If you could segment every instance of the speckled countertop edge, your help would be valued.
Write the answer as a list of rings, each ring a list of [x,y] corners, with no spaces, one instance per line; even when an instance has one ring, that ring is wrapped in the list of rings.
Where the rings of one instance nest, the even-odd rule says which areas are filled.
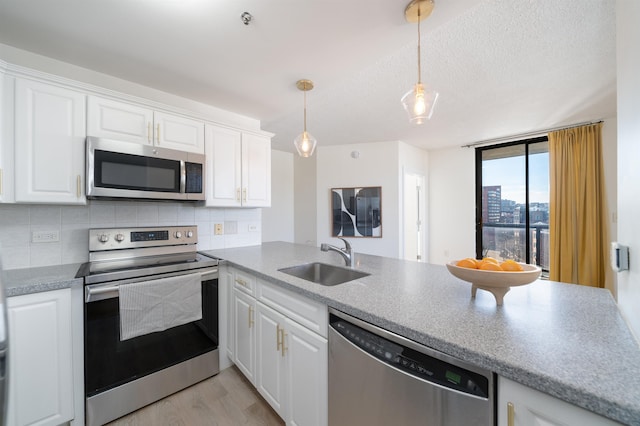
[[[7,270],[3,272],[3,283],[6,297],[10,297],[55,290],[67,288],[77,285],[83,285],[83,280],[75,276],[81,264],[71,264],[48,266],[33,268]]]
[[[318,248],[286,243],[266,243],[260,246],[232,249],[210,250],[202,253],[225,259],[231,265],[254,274],[259,278],[326,304],[334,308],[468,362],[491,370],[500,375],[625,424],[640,425],[640,349],[624,322],[610,293],[603,290],[549,282],[554,292],[569,299],[581,295],[594,306],[606,314],[609,326],[613,325],[611,342],[610,349],[606,341],[591,350],[597,357],[604,350],[609,356],[615,373],[624,368],[635,381],[616,384],[615,378],[608,379],[597,372],[589,370],[588,357],[579,357],[585,348],[572,346],[571,341],[579,342],[586,336],[572,336],[572,324],[559,332],[567,334],[567,345],[558,349],[559,355],[550,354],[548,362],[528,363],[529,348],[514,346],[513,350],[503,342],[485,342],[469,341],[467,345],[445,335],[431,334],[428,327],[414,326],[402,320],[402,316],[387,313],[384,306],[379,306],[382,312],[373,312],[368,301],[340,298],[338,292],[277,272],[280,267],[318,261],[343,266],[339,256],[321,252]],[[512,304],[534,315],[539,308],[534,302],[527,304],[526,298],[543,297],[530,285],[513,290],[505,296],[505,305]],[[456,292],[456,297],[463,304],[482,306],[489,314],[499,318],[504,312],[498,307],[493,314],[486,306],[496,302],[490,297],[478,294],[477,300],[470,302],[469,292]],[[440,281],[447,281],[451,286],[460,281],[450,276],[444,267],[394,260],[393,265],[406,264],[408,268],[426,268],[430,272],[436,271]],[[371,264],[391,259],[357,254],[360,264],[357,268],[370,273]],[[580,300],[566,300],[566,305],[579,312]],[[501,350],[509,356],[502,356],[491,347],[491,343],[506,346]],[[574,371],[589,373],[577,380],[568,379]],[[595,334],[586,338],[600,339],[607,332],[596,328]],[[337,287],[357,291],[356,284],[347,283]],[[279,253],[276,261],[266,254],[274,249]],[[382,275],[390,276],[389,271],[375,270]],[[568,370],[559,378],[556,371]],[[563,302],[551,302],[554,309]],[[541,360],[534,347],[531,352]],[[376,278],[366,277],[371,283]],[[372,289],[381,284],[371,284]],[[511,352],[522,352],[512,356]]]

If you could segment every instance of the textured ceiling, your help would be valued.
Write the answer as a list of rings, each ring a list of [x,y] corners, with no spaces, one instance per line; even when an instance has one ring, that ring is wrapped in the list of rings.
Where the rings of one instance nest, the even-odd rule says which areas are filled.
[[[308,128],[321,145],[399,140],[428,149],[434,149],[609,117],[616,115],[615,4],[614,0],[437,0],[433,13],[422,25],[422,81],[441,93],[432,119],[421,126],[410,125],[399,100],[417,80],[417,26],[404,22],[404,1],[366,0],[226,0],[4,0],[0,2],[0,42],[262,120],[262,128],[275,133],[273,148],[292,151],[292,141],[302,129],[302,93],[295,88],[295,81],[305,77],[315,81],[315,89],[307,94]],[[255,17],[250,25],[243,25],[239,16],[247,10]]]

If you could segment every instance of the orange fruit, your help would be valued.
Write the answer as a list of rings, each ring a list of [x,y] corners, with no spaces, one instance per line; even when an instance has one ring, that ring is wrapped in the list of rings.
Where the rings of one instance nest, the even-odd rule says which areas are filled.
[[[476,259],[472,258],[464,258],[466,259],[459,260],[456,264],[456,266],[461,267],[473,269],[477,269],[478,267],[478,262]]]
[[[523,267],[518,263],[513,260],[506,260],[500,264],[501,268],[505,271],[523,271]]]
[[[482,259],[482,262],[489,262],[493,263],[497,265],[499,264],[499,261],[497,259],[490,257],[486,257]]]
[[[503,271],[503,270],[499,264],[488,261],[483,261],[482,263],[481,261],[479,268],[480,270],[495,271]]]

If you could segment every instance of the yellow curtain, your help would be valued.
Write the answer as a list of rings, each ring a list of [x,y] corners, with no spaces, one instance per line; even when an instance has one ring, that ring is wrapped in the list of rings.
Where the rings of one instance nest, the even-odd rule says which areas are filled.
[[[605,193],[601,132],[602,122],[597,124],[561,130],[549,133],[550,185],[550,280],[611,289],[613,293],[609,259],[608,217]]]

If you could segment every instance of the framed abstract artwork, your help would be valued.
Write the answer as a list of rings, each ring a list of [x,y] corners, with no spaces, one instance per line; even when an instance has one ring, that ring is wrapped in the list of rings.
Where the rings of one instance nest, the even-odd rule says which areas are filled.
[[[381,187],[361,187],[359,188],[331,188],[331,198],[332,236],[337,237],[365,237],[382,238],[381,211]]]

